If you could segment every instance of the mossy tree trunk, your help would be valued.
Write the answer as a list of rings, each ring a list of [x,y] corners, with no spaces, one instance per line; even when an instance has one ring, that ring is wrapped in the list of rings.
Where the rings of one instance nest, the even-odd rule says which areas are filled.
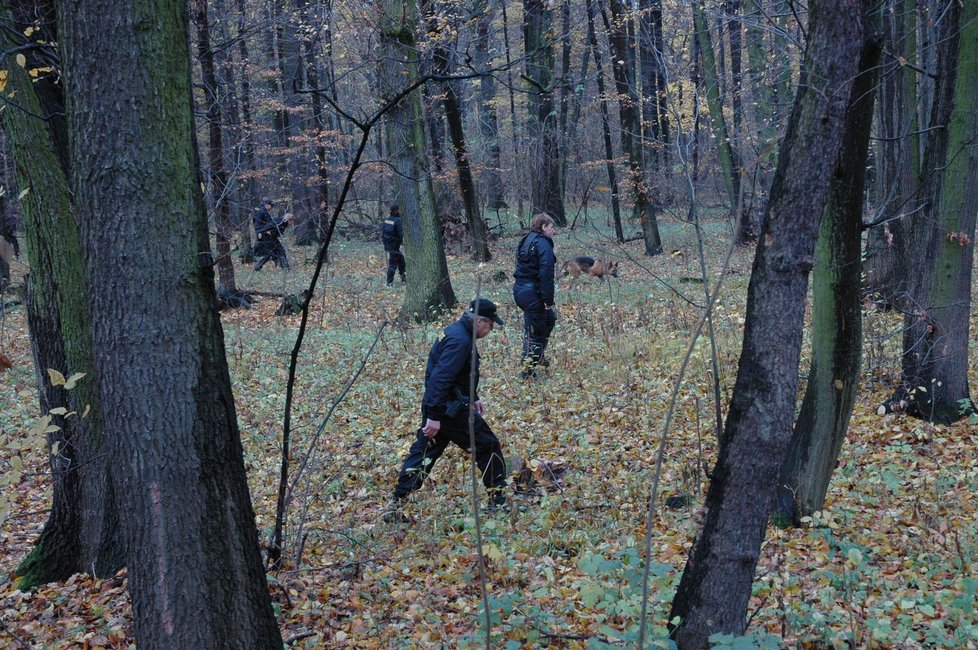
[[[731,207],[731,212],[735,211],[739,204],[740,182],[740,163],[731,144],[729,131],[723,113],[716,59],[708,23],[704,7],[703,0],[694,0],[692,4],[694,31],[702,58],[702,81],[705,92],[711,122],[713,137],[716,144],[724,184]]]
[[[859,74],[852,86],[850,107],[846,119],[843,144],[832,180],[827,208],[819,230],[812,283],[812,362],[802,406],[780,472],[777,489],[777,512],[784,519],[798,525],[802,517],[810,515],[821,508],[847,432],[859,381],[862,342],[861,289],[855,279],[860,277],[862,220],[867,158],[882,39],[878,8],[866,20],[866,41],[861,55]]]
[[[673,601],[669,620],[680,619],[673,633],[680,649],[704,648],[713,632],[743,634],[753,579],[774,496],[778,469],[790,438],[797,397],[798,377],[807,290],[817,232],[828,198],[830,182],[842,143],[844,124],[863,41],[863,16],[871,1],[836,0],[810,4],[809,34],[802,75],[764,219],[748,290],[744,339],[731,403],[705,505],[706,514],[703,527],[693,547]]]
[[[399,99],[386,115],[385,130],[388,159],[393,169],[396,199],[401,209],[408,282],[400,318],[410,320],[434,320],[440,310],[456,305],[456,300],[449,276],[433,188],[426,156],[423,107],[420,88],[415,88]],[[419,78],[419,66],[416,30],[418,26],[418,8],[415,0],[386,0],[382,7],[380,34],[382,63],[380,74],[382,97],[388,101],[393,100]]]
[[[115,498],[120,513],[136,638],[140,648],[282,648],[282,640],[274,616],[260,556],[215,293],[213,265],[195,152],[187,5],[180,0],[117,2],[106,0],[58,0],[70,142],[71,182],[83,245],[92,314],[93,365],[98,378]]]
[[[895,397],[903,400],[912,415],[938,423],[951,423],[975,411],[968,387],[968,349],[971,306],[971,285],[976,219],[978,212],[978,150],[974,145],[978,134],[978,4],[950,2],[942,19],[946,21],[939,60],[941,67],[935,85],[933,126],[939,126],[932,156],[925,155],[924,169],[934,170],[925,195],[924,214],[927,218],[914,221],[915,243],[925,248],[910,277],[912,309],[906,315],[902,366],[902,387]]]
[[[27,257],[31,267],[27,297],[27,312],[42,415],[60,407],[75,415],[52,415],[52,423],[60,429],[46,433],[53,484],[53,500],[49,517],[35,546],[15,570],[21,590],[65,578],[77,572],[90,572],[98,576],[110,575],[122,566],[123,557],[106,449],[102,411],[98,397],[99,382],[92,365],[91,313],[86,298],[83,252],[67,186],[68,147],[62,88],[56,81],[56,72],[43,73],[33,82],[27,70],[60,65],[56,52],[37,43],[57,41],[53,3],[16,0],[0,1],[0,13],[17,28],[0,31],[0,47],[8,49],[28,43],[14,39],[40,18],[40,29],[30,36],[36,47],[28,51],[26,69],[9,57],[7,93],[16,93],[18,108],[9,107],[2,114],[10,152],[16,164],[18,185],[30,191],[21,200],[25,221]],[[78,373],[86,374],[72,391],[52,384],[47,370],[56,370],[67,376]]]

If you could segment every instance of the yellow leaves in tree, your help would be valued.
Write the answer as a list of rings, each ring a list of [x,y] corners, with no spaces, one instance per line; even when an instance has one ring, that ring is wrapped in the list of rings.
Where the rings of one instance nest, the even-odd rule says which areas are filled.
[[[0,93],[4,90],[7,84],[8,80],[9,73],[5,70],[0,70]]]

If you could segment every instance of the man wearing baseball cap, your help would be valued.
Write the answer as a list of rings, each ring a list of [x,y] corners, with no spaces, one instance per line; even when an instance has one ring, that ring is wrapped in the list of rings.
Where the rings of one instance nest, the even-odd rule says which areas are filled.
[[[425,388],[422,404],[422,424],[401,470],[391,501],[391,508],[384,516],[389,521],[405,521],[399,507],[410,493],[419,488],[437,460],[452,442],[467,452],[471,446],[468,426],[470,386],[471,380],[474,398],[471,407],[474,413],[475,459],[490,497],[490,510],[506,506],[506,476],[505,463],[498,439],[483,418],[484,407],[478,395],[479,369],[479,354],[475,354],[475,368],[472,367],[472,349],[476,340],[484,337],[498,324],[504,323],[498,316],[496,304],[487,299],[473,300],[459,319],[445,329],[443,337],[431,347],[425,373]]]

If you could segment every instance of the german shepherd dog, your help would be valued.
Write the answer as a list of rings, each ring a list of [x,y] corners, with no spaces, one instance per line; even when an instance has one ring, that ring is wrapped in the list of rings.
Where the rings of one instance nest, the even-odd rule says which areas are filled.
[[[582,274],[603,279],[607,274],[617,278],[619,265],[618,261],[597,260],[587,256],[578,256],[566,261],[563,265],[563,277],[570,275],[576,279]]]

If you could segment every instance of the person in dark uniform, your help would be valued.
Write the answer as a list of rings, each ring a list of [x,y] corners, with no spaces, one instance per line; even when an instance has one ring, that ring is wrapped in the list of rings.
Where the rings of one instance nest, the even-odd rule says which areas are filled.
[[[405,265],[405,257],[400,251],[403,239],[403,234],[398,204],[393,204],[390,208],[390,213],[384,222],[382,230],[382,239],[385,250],[388,254],[388,261],[386,281],[388,286],[392,286],[395,272],[399,273],[402,283],[406,282]]]
[[[550,364],[543,358],[548,341],[556,322],[554,283],[556,261],[553,242],[554,220],[547,214],[537,214],[532,220],[530,232],[523,238],[517,248],[513,292],[514,300],[524,313],[524,338],[520,376],[525,379],[533,377],[539,364],[545,367]]]
[[[282,219],[277,219],[272,215],[273,203],[271,199],[266,197],[262,199],[262,205],[257,209],[253,220],[256,236],[256,243],[254,251],[255,263],[254,271],[260,271],[264,264],[270,260],[274,262],[279,268],[290,269],[286,251],[280,240],[282,233],[289,226],[290,215],[286,214]]]
[[[400,472],[385,519],[389,521],[404,521],[399,507],[409,494],[420,487],[436,461],[452,442],[467,452],[471,445],[468,425],[470,377],[474,379],[474,413],[475,459],[490,497],[490,508],[495,509],[507,505],[503,489],[507,486],[505,464],[498,438],[483,418],[484,407],[478,395],[479,369],[479,354],[475,356],[474,373],[472,366],[472,349],[476,339],[486,337],[496,324],[502,325],[503,321],[498,317],[496,305],[487,298],[472,302],[459,319],[444,330],[443,337],[431,347],[426,365],[422,406],[422,424]]]

